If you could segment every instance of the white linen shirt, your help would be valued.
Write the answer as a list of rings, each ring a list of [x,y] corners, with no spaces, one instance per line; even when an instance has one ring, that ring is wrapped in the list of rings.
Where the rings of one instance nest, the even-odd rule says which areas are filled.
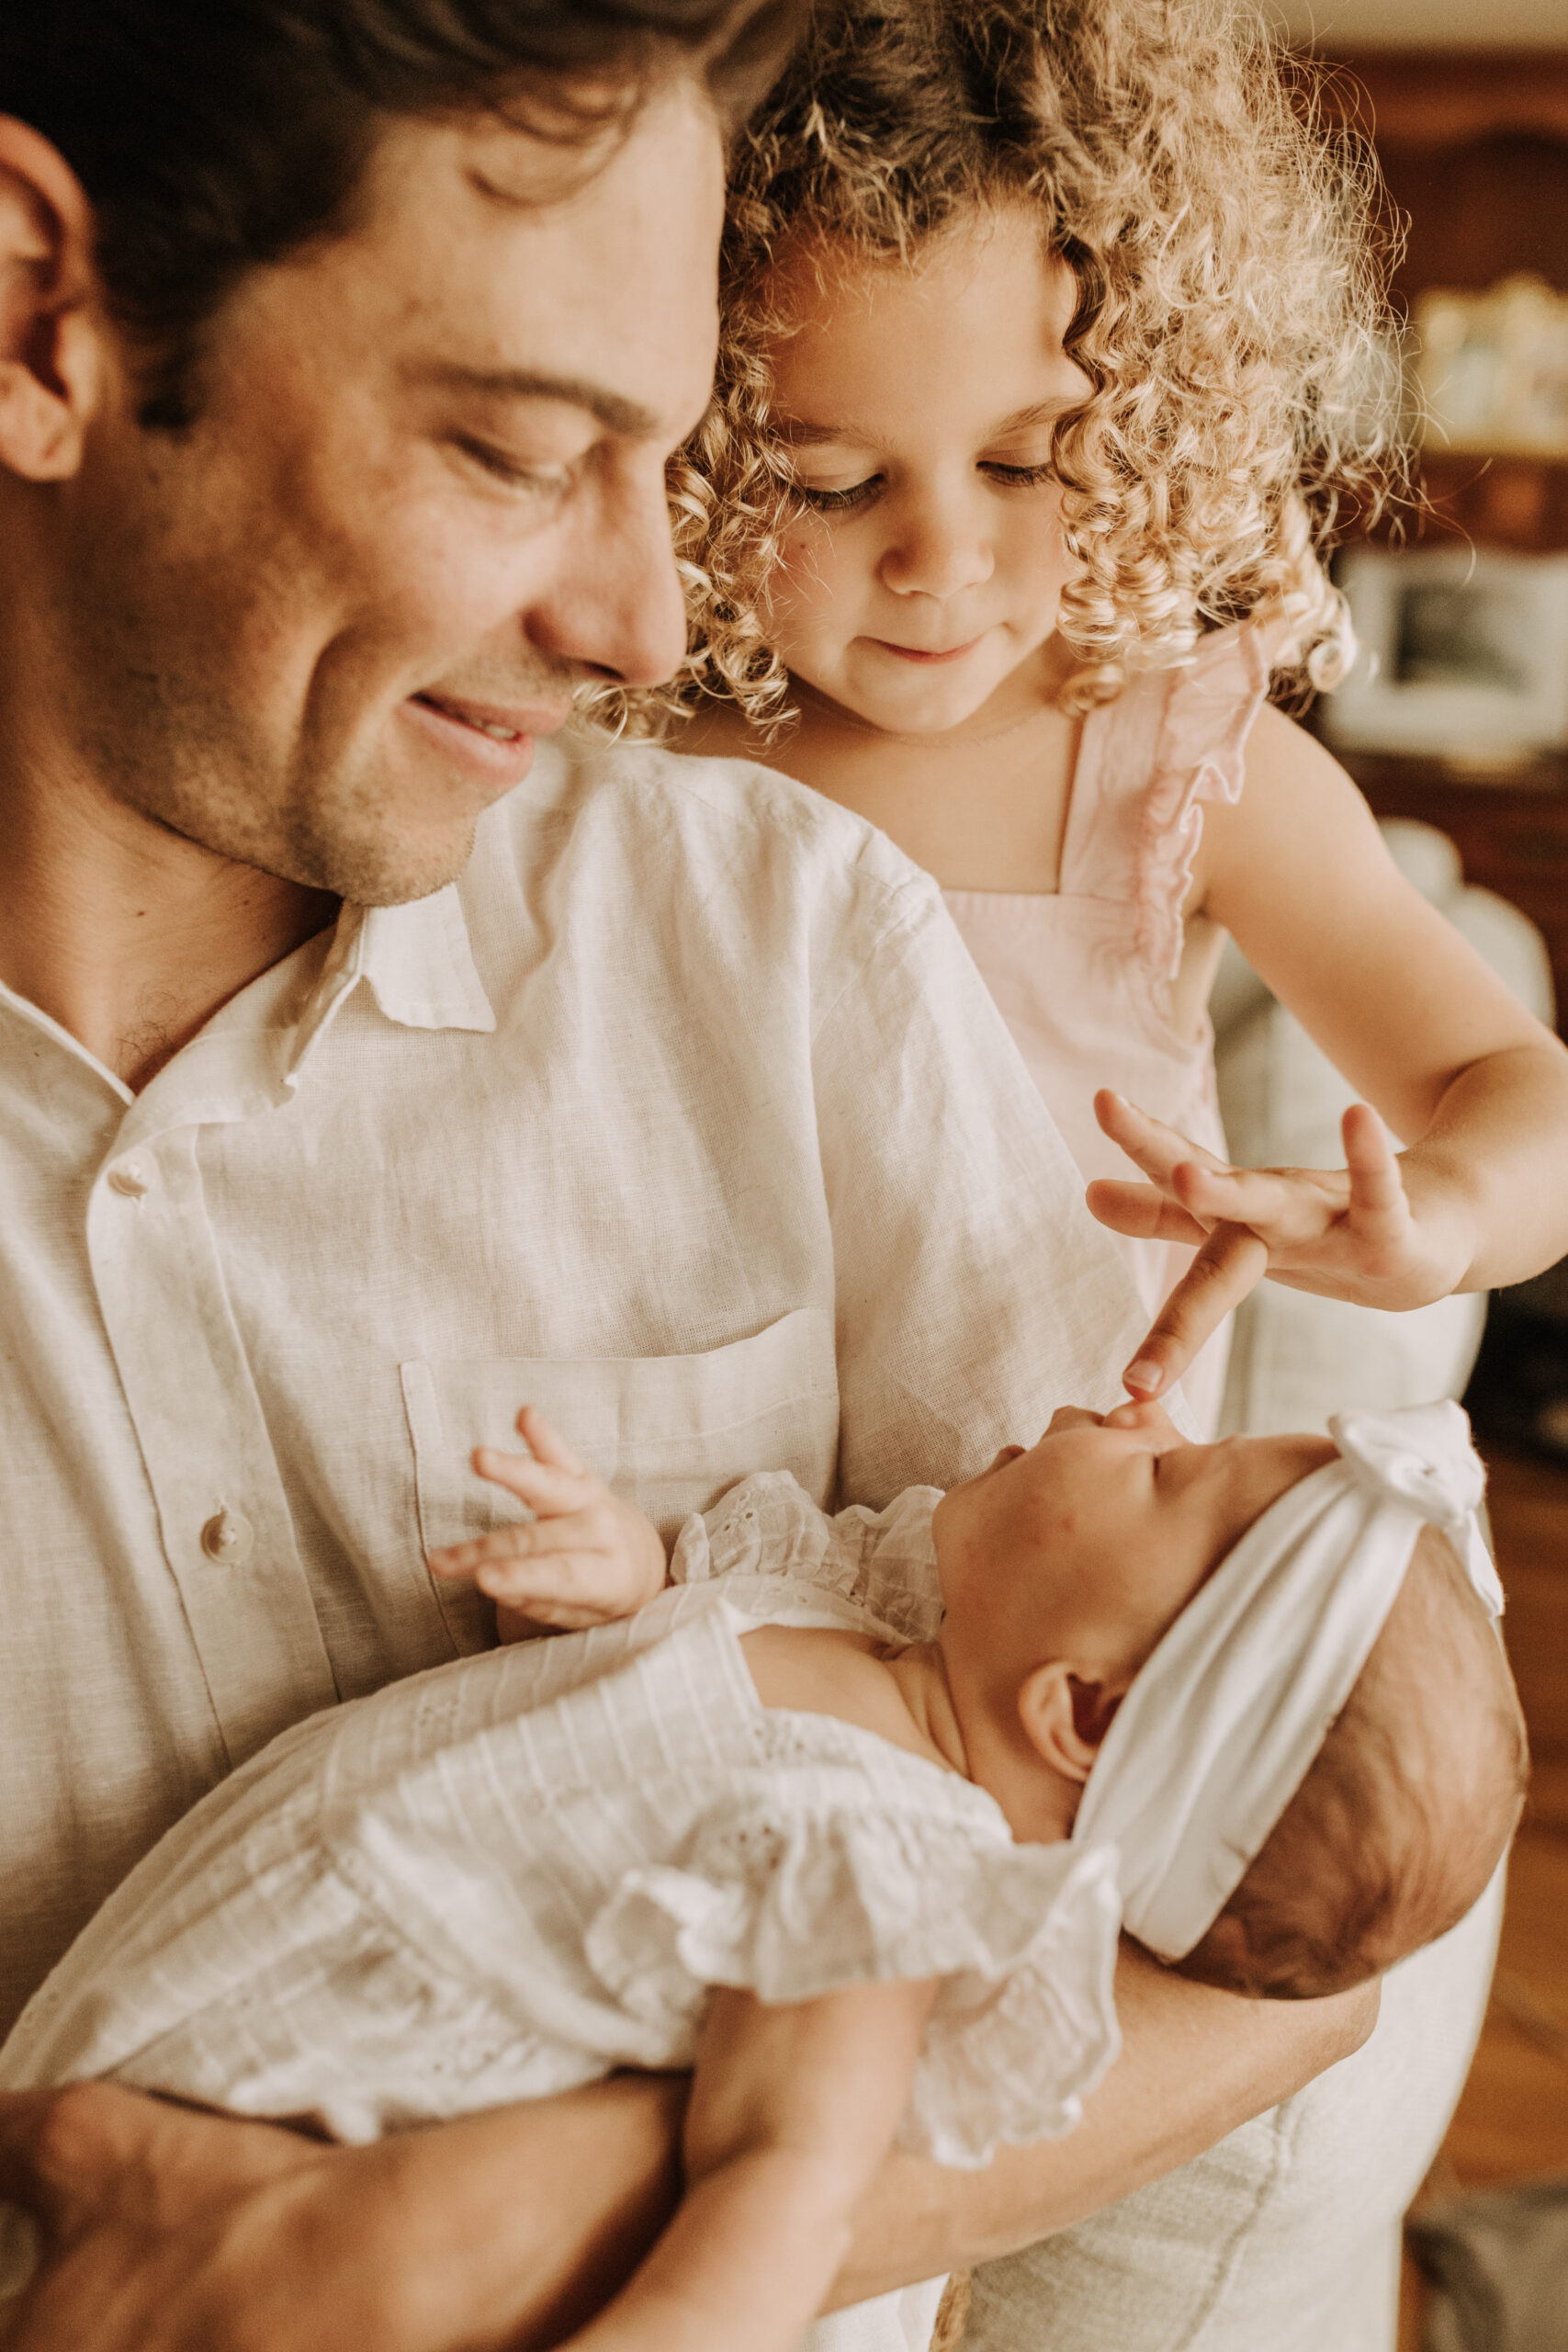
[[[0,2031],[101,1900],[173,1820],[277,1731],[322,1707],[489,1643],[488,1610],[470,1589],[436,1584],[423,1553],[515,1514],[468,1465],[475,1442],[507,1443],[518,1406],[536,1401],[590,1463],[671,1532],[750,1470],[789,1469],[817,1501],[883,1504],[902,1486],[964,1476],[1066,1401],[1109,1406],[1143,1320],[1118,1254],[1081,1205],[1079,1179],[928,878],[861,820],[748,763],[557,745],[485,820],[462,880],[414,905],[356,910],[240,993],[136,1096],[37,1007],[0,988],[0,1469],[6,1510],[0,1702],[5,1845]]]

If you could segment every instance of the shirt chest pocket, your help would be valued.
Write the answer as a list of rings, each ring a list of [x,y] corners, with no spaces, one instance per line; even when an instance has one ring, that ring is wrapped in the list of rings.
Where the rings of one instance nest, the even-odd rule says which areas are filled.
[[[787,1469],[820,1504],[831,1497],[838,1447],[839,1400],[832,1318],[821,1309],[800,1309],[752,1336],[699,1354],[653,1358],[518,1358],[404,1363],[399,1370],[415,1462],[421,1542],[426,1551],[509,1524],[522,1515],[514,1498],[474,1476],[468,1457],[479,1443],[518,1452],[515,1418],[522,1404],[535,1403],[598,1476],[648,1513],[669,1542],[688,1514],[708,1509],[731,1486],[753,1470]],[[491,1639],[488,1606],[470,1587],[442,1582],[437,1587],[444,1616],[459,1652],[472,1651]]]

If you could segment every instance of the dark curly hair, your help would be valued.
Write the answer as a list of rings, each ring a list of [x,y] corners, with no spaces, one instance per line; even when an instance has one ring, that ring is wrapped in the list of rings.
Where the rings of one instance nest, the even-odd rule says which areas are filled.
[[[346,215],[378,132],[388,118],[491,107],[554,140],[585,140],[626,119],[660,76],[677,67],[704,75],[721,119],[737,127],[774,80],[804,17],[804,0],[4,0],[0,9],[0,107],[51,139],[78,175],[95,209],[98,266],[112,311],[145,358],[143,423],[175,428],[187,420],[202,331],[243,275],[327,233]]]

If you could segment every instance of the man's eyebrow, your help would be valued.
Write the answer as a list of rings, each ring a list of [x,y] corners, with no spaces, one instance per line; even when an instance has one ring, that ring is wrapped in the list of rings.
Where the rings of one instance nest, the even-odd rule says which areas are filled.
[[[840,443],[860,446],[868,443],[873,436],[863,434],[853,423],[842,424],[785,416],[771,420],[771,429],[781,442],[793,446]],[[988,443],[1043,424],[1054,424],[1084,402],[1089,394],[1061,395],[1021,408],[989,428],[983,439]]]
[[[639,438],[652,437],[661,430],[661,423],[652,411],[615,391],[585,379],[507,368],[488,368],[439,360],[411,370],[416,380],[457,390],[470,390],[502,398],[554,401],[587,411],[614,433]]]

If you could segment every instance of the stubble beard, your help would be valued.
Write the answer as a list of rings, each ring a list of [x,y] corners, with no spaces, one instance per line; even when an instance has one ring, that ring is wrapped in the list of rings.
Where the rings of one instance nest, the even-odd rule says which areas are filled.
[[[288,882],[365,906],[397,905],[427,897],[460,876],[472,852],[479,813],[412,839],[399,831],[375,753],[330,755],[311,745],[306,733],[281,755],[250,730],[222,695],[164,669],[121,668],[79,716],[75,732],[91,769],[112,797],[164,829],[220,857]]]

